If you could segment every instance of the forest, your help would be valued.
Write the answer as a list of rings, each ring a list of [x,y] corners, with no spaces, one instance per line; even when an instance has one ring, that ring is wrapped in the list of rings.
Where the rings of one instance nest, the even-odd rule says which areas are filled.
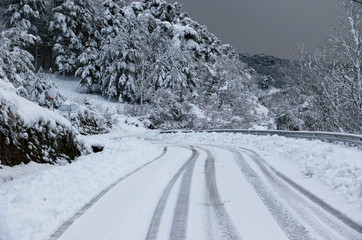
[[[37,103],[41,106],[50,108],[51,104],[46,97],[46,91],[55,86],[48,76],[54,74],[79,77],[78,91],[88,93],[100,94],[110,101],[116,101],[126,105],[125,114],[147,119],[149,128],[251,128],[262,127],[267,129],[329,131],[362,134],[361,101],[361,3],[345,0],[332,36],[315,52],[306,52],[302,43],[298,46],[294,59],[279,59],[271,56],[239,54],[232,46],[223,43],[205,27],[189,18],[179,3],[172,4],[162,0],[146,0],[128,3],[122,0],[5,0],[0,3],[1,26],[0,47],[0,89],[15,89],[16,94]],[[59,106],[63,98],[59,94],[55,102],[55,107]]]

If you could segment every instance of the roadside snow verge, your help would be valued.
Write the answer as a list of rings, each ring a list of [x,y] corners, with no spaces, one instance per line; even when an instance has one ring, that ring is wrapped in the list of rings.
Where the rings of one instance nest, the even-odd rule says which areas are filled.
[[[103,140],[106,146],[103,152],[80,157],[71,164],[60,166],[55,165],[54,167],[39,171],[35,174],[31,174],[0,185],[0,239],[15,240],[30,240],[47,239],[62,223],[68,219],[91,199],[104,189],[121,177],[132,171],[145,163],[150,161],[162,153],[163,148],[155,146],[148,142],[135,138],[127,138],[125,139],[107,139]]]
[[[302,139],[294,139],[278,136],[257,136],[240,134],[226,133],[178,133],[174,134],[152,135],[155,139],[190,142],[201,143],[213,143],[233,145],[248,148],[255,151],[259,154],[273,166],[277,165],[277,169],[282,168],[288,174],[289,169],[282,165],[293,163],[298,166],[300,177],[315,179],[322,182],[330,187],[334,194],[342,196],[350,203],[358,204],[361,210],[362,206],[362,151],[355,148],[349,148],[319,141],[313,141]]]

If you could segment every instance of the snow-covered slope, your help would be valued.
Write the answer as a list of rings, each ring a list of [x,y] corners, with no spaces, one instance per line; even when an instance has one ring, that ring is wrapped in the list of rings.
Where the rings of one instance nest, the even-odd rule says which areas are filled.
[[[77,128],[80,133],[84,135],[93,134],[103,134],[107,132],[118,130],[129,130],[131,129],[136,130],[137,128],[148,124],[147,120],[141,121],[134,117],[127,116],[124,109],[125,105],[114,101],[110,101],[98,94],[81,93],[76,90],[79,83],[80,78],[64,77],[55,75],[52,79],[56,84],[62,96],[64,96],[65,100],[62,104],[67,105],[75,105],[78,109],[73,113],[71,113],[70,120],[74,127]],[[67,112],[62,112],[58,110],[58,112],[68,118],[69,117]]]
[[[41,121],[42,122],[48,122],[54,129],[55,125],[62,125],[60,126],[67,128],[71,128],[71,124],[68,120],[56,113],[47,109],[39,107],[36,103],[31,102],[11,92],[0,89],[1,99],[4,103],[3,107],[8,106],[8,108],[14,107],[15,113],[22,121],[26,127],[30,127],[37,122]],[[8,102],[8,104],[5,103]]]
[[[50,163],[55,162],[59,157],[70,161],[81,154],[83,146],[77,135],[78,133],[66,119],[58,114],[42,107],[19,96],[12,92],[6,90],[0,89],[0,150],[1,154],[0,163],[4,165],[14,165],[31,161],[42,163]]]

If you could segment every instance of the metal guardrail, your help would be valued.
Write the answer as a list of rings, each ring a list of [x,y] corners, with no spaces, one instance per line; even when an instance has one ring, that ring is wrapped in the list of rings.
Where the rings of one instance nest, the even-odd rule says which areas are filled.
[[[176,133],[180,132],[184,133],[201,132],[206,132],[210,133],[214,132],[219,133],[239,133],[253,135],[277,135],[286,137],[291,138],[297,138],[312,139],[325,140],[333,142],[343,142],[356,145],[360,148],[362,148],[362,135],[352,134],[348,134],[328,132],[321,132],[299,131],[288,131],[266,130],[254,130],[232,129],[227,130],[219,129],[212,130],[163,130],[160,132],[164,134],[171,133]]]

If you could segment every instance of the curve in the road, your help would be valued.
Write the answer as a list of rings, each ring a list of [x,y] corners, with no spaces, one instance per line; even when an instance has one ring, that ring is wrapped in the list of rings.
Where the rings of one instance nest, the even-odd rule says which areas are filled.
[[[101,192],[85,205],[68,220],[61,225],[50,237],[49,240],[55,240],[59,238],[69,227],[75,221],[81,216],[91,207],[103,196],[118,184],[132,175],[139,171],[143,168],[156,161],[163,157],[167,152],[167,147],[164,147],[163,152],[156,158],[150,161],[138,168],[126,175],[126,176],[122,177],[113,183]]]
[[[271,166],[260,156],[255,152],[249,149],[241,148],[241,150],[247,154],[261,170],[268,179],[269,181],[284,197],[289,199],[288,204],[292,206],[294,210],[295,210],[308,221],[315,224],[309,225],[325,238],[331,238],[336,237],[332,233],[321,226],[316,219],[318,219],[335,231],[347,239],[362,239],[362,226],[352,220],[310,192],[287,177]],[[309,200],[316,204],[316,205],[313,205],[307,202],[286,186],[289,186],[296,190]],[[343,224],[337,224],[336,221],[332,221],[325,213],[321,211],[322,209],[340,221]],[[306,206],[312,210],[308,215],[302,205]],[[352,229],[358,233],[353,233],[345,228],[348,227],[352,230]],[[279,178],[277,180],[275,176]]]
[[[307,240],[312,239],[308,232],[303,225],[292,216],[281,204],[274,196],[262,181],[257,175],[251,168],[245,160],[240,152],[230,147],[213,146],[230,151],[233,155],[237,165],[247,181],[249,182],[262,201],[271,213],[274,218],[289,239],[294,240]]]

